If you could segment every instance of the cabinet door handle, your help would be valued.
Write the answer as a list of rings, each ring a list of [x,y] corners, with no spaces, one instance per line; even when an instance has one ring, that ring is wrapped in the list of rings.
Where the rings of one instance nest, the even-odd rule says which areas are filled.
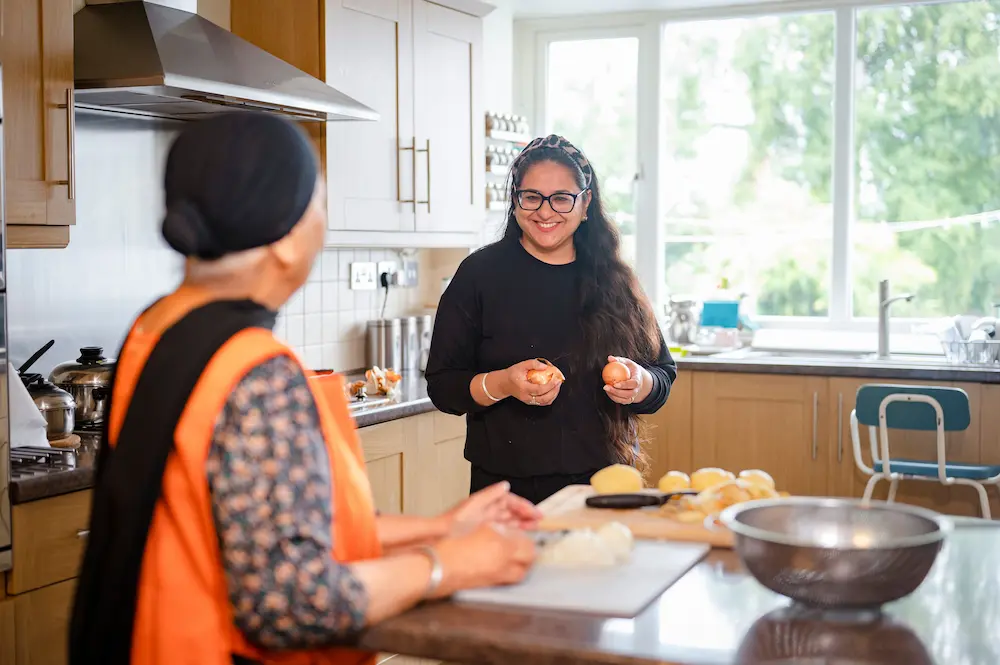
[[[842,462],[843,454],[843,397],[842,393],[838,393],[837,432],[837,457],[838,463]]]
[[[397,149],[399,154],[397,156],[397,201],[402,204],[412,204],[415,212],[418,201],[416,199],[416,187],[417,181],[415,157],[416,147],[416,137],[413,137],[412,145],[405,147],[400,145],[397,137]],[[403,200],[401,190],[401,153],[409,151],[411,154],[413,168],[412,173],[412,198]]]
[[[818,407],[819,397],[818,392],[814,392],[813,399],[812,426],[812,459],[816,461],[818,454]]]
[[[429,139],[426,139],[424,149],[416,149],[414,153],[426,153],[427,159],[427,176],[426,180],[427,186],[427,196],[426,200],[420,201],[416,201],[416,204],[426,204],[428,213],[431,213],[431,149]],[[416,181],[415,163],[414,165],[414,183]],[[416,191],[414,188],[414,196],[416,196]],[[414,146],[416,145],[416,141],[414,138]]]
[[[77,538],[83,540],[88,538],[89,536],[90,531],[88,530],[81,530],[76,533]]]
[[[56,181],[56,184],[68,186],[68,200],[75,200],[75,115],[74,92],[73,88],[69,87],[66,91],[66,103],[57,106],[61,109],[66,109],[67,115],[67,145],[68,155],[67,180]]]

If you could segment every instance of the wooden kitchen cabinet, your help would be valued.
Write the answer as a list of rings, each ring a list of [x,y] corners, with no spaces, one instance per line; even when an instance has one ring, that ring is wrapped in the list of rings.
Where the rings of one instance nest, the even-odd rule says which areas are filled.
[[[64,665],[67,661],[68,637],[72,606],[76,585],[76,579],[66,581],[14,597],[15,631],[15,665]]]
[[[16,660],[15,647],[15,618],[14,601],[12,600],[0,600],[0,665],[15,665]]]
[[[3,63],[4,151],[7,239],[7,247],[65,247],[69,241],[69,227],[75,223],[75,120],[73,112],[74,69],[73,0],[4,0],[0,9],[0,59]]]
[[[493,8],[477,0],[436,0],[297,0],[293,4],[278,0],[233,0],[231,8],[232,31],[376,110],[381,117],[376,121],[344,121],[315,126],[327,170],[329,222],[327,241],[329,246],[456,247],[477,245],[485,214],[483,162],[485,127],[481,88],[482,52],[482,17]]]
[[[736,473],[743,469],[756,468],[763,469],[772,475],[778,489],[797,495],[827,495],[828,413],[826,409],[828,386],[827,380],[821,377],[710,372],[697,371],[689,374],[693,384],[692,425],[692,470],[702,467],[721,467]]]
[[[429,413],[359,429],[359,433],[374,497],[376,508],[383,513],[434,516],[452,507],[468,495],[471,471],[469,463],[464,459],[465,419],[436,412]]]
[[[692,419],[694,372],[682,372],[671,387],[671,391],[666,404],[659,412],[641,417],[645,428],[639,433],[643,438],[643,448],[649,461],[645,475],[647,483],[652,486],[666,473],[671,470],[693,471],[693,456]]]

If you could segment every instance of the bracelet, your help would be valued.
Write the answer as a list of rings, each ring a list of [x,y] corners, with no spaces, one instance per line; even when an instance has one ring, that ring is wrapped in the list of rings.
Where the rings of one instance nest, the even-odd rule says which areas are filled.
[[[494,403],[500,402],[502,400],[492,396],[488,389],[486,384],[486,380],[490,373],[491,372],[486,372],[483,376],[481,384],[482,389],[487,398]]]
[[[426,599],[435,593],[442,583],[444,575],[443,567],[436,551],[431,546],[423,546],[417,550],[428,558],[432,564],[432,568],[427,587],[423,595],[423,599]]]

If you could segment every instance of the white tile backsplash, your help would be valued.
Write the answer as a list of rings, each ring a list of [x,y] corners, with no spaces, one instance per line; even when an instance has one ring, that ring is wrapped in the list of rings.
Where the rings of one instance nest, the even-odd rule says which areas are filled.
[[[61,250],[9,250],[8,255],[8,311],[11,357],[16,366],[50,338],[57,343],[33,368],[46,374],[57,363],[77,357],[80,346],[101,345],[109,356],[115,355],[133,318],[154,299],[171,290],[181,278],[181,261],[164,243],[158,230],[162,211],[162,168],[173,134],[161,125],[117,119],[96,118],[77,114],[77,224],[72,230],[69,248]],[[365,322],[380,315],[384,292],[349,290],[349,264],[353,261],[401,260],[390,250],[347,249],[327,250],[320,255],[306,285],[290,299],[280,314],[274,332],[294,347],[309,367],[348,370],[365,366]],[[442,261],[452,273],[465,251],[438,250],[418,252],[420,288],[391,290],[385,313],[388,318],[418,312],[436,305]]]

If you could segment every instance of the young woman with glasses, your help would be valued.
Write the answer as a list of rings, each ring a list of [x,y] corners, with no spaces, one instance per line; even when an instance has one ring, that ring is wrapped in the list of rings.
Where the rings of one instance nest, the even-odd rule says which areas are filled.
[[[472,465],[471,492],[503,479],[509,481],[513,492],[536,503],[566,486],[588,482],[593,473],[612,463],[641,464],[637,416],[657,411],[665,402],[677,373],[650,306],[631,268],[620,258],[618,230],[602,206],[598,180],[585,155],[565,139],[554,135],[533,140],[512,164],[509,182],[511,196],[503,239],[470,255],[460,266],[439,304],[426,376],[430,398],[440,411],[467,416],[466,457]],[[616,359],[629,369],[629,379],[606,386],[601,374],[605,364]],[[564,374],[542,385],[528,380],[530,371],[546,369],[540,358],[550,361]]]

